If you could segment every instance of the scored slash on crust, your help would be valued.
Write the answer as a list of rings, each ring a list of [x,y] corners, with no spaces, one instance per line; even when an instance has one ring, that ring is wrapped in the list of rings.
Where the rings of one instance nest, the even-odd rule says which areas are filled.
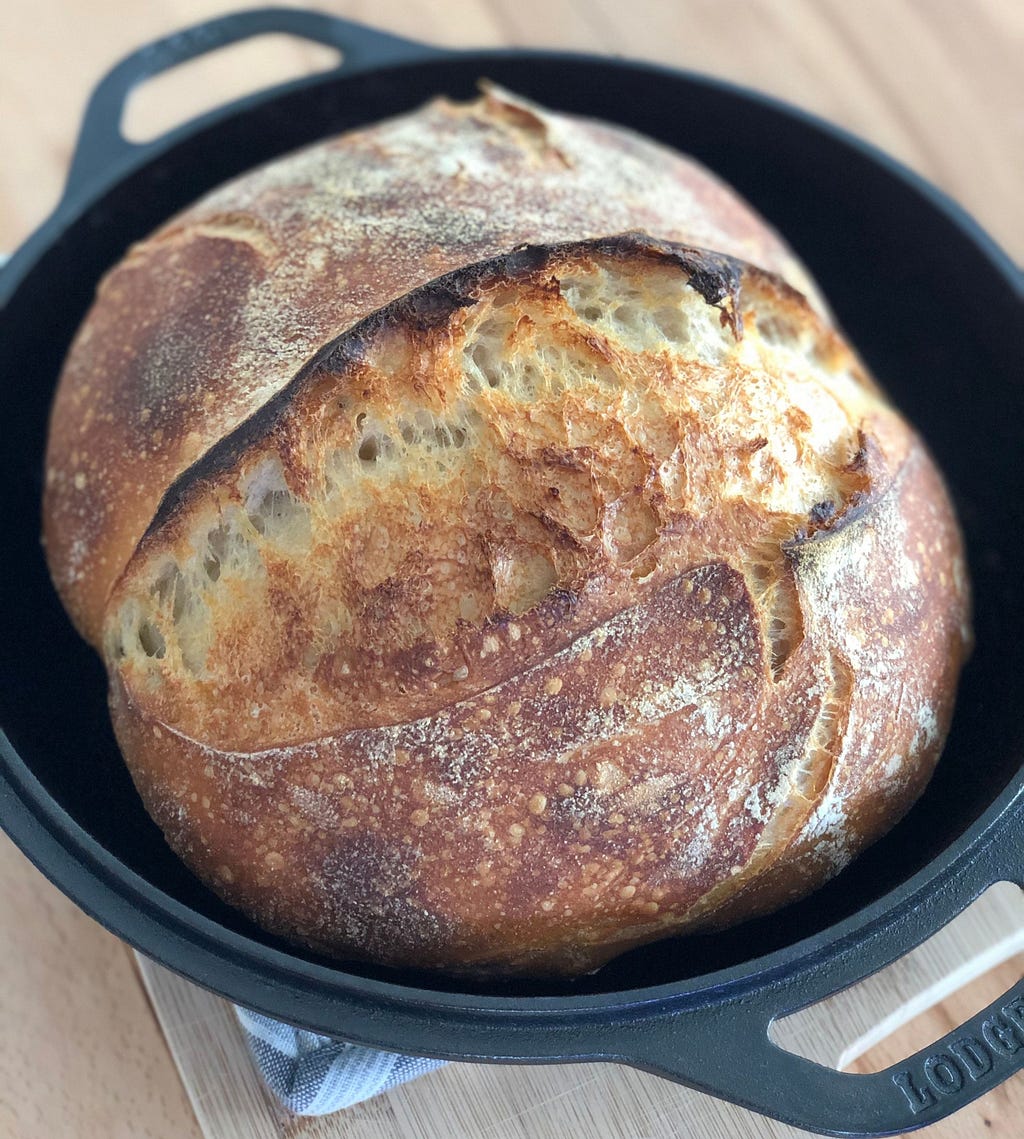
[[[881,645],[867,664],[859,644],[885,612],[926,661],[902,678],[921,694],[960,652],[932,579],[960,550],[940,487],[924,522],[902,512],[931,470],[913,435],[882,399],[841,340],[779,279],[730,258],[633,235],[518,250],[446,276],[385,306],[324,347],[280,392],[173,484],[110,598],[105,641],[117,735],[149,808],[196,871],[270,928],[329,951],[443,967],[579,972],[632,945],[745,905],[788,848],[805,861],[780,888],[803,893],[832,873],[800,836],[819,800],[835,790],[840,755],[877,734],[912,752],[909,718],[885,706],[884,693],[901,675]],[[860,820],[843,847],[847,856],[888,826],[906,799],[862,811],[856,786],[842,800]],[[923,587],[909,596],[855,559],[912,557]],[[324,869],[356,863],[369,875],[355,900]],[[919,742],[912,766],[927,772],[936,747]],[[657,787],[658,828],[650,828],[647,787]],[[286,904],[274,884],[285,867],[293,875]],[[480,890],[466,898],[463,877],[473,866]]]

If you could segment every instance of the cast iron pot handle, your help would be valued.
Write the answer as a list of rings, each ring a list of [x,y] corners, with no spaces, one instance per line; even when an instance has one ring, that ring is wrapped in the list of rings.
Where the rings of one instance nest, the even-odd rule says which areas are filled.
[[[714,1008],[696,1009],[634,1022],[629,1063],[813,1132],[841,1136],[878,1136],[902,1133],[934,1123],[988,1092],[1024,1066],[1024,980],[1014,985],[999,999],[930,1046],[881,1072],[866,1074],[840,1072],[780,1048],[767,1035],[771,1022],[847,987],[888,963],[893,932],[891,924],[849,950],[826,954],[793,976],[780,975],[778,983]],[[1005,813],[1011,817],[990,836],[981,852],[968,852],[927,902],[906,911],[900,945],[916,945],[913,930],[934,931],[951,918],[949,897],[970,901],[999,880],[1024,885],[1024,803],[1019,801]]]
[[[316,11],[282,8],[263,8],[232,13],[185,29],[142,47],[118,63],[99,83],[87,104],[64,194],[65,200],[90,189],[97,181],[123,176],[127,169],[138,166],[169,146],[181,130],[194,128],[195,120],[146,143],[131,143],[121,132],[122,117],[130,91],[145,79],[223,47],[261,34],[282,33],[336,47],[344,56],[338,68],[326,74],[348,75],[373,68],[446,54],[441,50]],[[228,113],[231,109],[255,97],[251,95],[200,117],[200,121]],[[259,93],[256,97],[263,98],[304,80],[295,81]]]

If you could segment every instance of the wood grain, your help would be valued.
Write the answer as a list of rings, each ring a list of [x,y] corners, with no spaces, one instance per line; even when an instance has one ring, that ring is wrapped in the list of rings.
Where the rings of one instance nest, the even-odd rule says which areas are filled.
[[[457,46],[533,45],[622,54],[713,73],[780,96],[846,126],[899,157],[966,205],[1015,258],[1024,257],[1024,216],[1019,209],[1024,142],[1024,91],[1018,75],[1024,40],[1024,7],[1016,0],[776,0],[449,0],[320,0],[319,7],[415,38]],[[0,1138],[137,1136],[196,1138],[201,1134],[125,950],[44,882],[6,840],[0,839]],[[250,6],[245,0],[159,0],[127,5],[110,0],[8,0],[0,6],[0,249],[15,247],[47,215],[58,199],[85,99],[100,74],[124,54],[151,39],[229,9]],[[754,1117],[735,1113],[732,1129],[709,1131],[709,1101],[687,1116],[675,1088],[646,1075],[602,1066],[528,1069],[459,1066],[443,1070],[328,1122],[288,1123],[267,1106],[267,1118],[293,1136],[370,1138],[450,1135],[437,1104],[447,1099],[466,1135],[621,1139],[756,1134]],[[234,56],[227,52],[193,78],[168,79],[164,98],[183,118],[249,88],[323,64],[323,54],[293,41],[266,41]],[[1018,1136],[1024,1101],[1024,1079],[1017,1078],[928,1135]],[[978,995],[970,990],[942,1001],[916,1022],[917,1044],[944,1034]],[[160,100],[141,96],[131,120],[138,131],[161,129]],[[194,1056],[205,1060],[204,1042],[229,1013],[222,1006],[195,1025]],[[995,993],[1020,975],[1012,962],[992,974]],[[905,1054],[913,1046],[898,1035],[878,1047]],[[250,1074],[237,1087],[261,1095]],[[879,1062],[873,1051],[856,1063]]]
[[[141,971],[206,1139],[383,1139],[435,1135],[453,1139],[575,1139],[644,1137],[648,1139],[796,1139],[802,1132],[622,1065],[590,1064],[519,1068],[455,1063],[367,1102],[322,1120],[287,1117],[261,1084],[249,1059],[239,1026],[228,1004],[142,959]],[[877,1070],[926,1045],[995,998],[1020,977],[1018,956],[1024,948],[1024,894],[1005,883],[995,886],[949,926],[901,960],[852,989],[776,1024],[771,1035],[783,1047],[823,1064],[844,1068],[846,1057],[857,1056],[855,1070]],[[973,987],[961,994],[964,978],[995,965],[980,984],[987,987],[984,1000]],[[1007,1127],[1023,1097],[1011,1089],[1004,1092]],[[882,1022],[900,1025],[897,1033],[870,1049]],[[956,1008],[934,1004],[952,991]],[[962,1136],[965,1116],[961,1113],[954,1124]]]
[[[879,1071],[895,1063],[945,1034],[990,1004],[1024,976],[1024,955],[1018,954],[967,985],[957,989],[944,1001],[908,1023],[856,1059],[848,1068],[854,1072]],[[992,1139],[1019,1139],[1021,1132],[1021,1111],[1024,1104],[1024,1080],[1019,1077],[1003,1084],[963,1111],[925,1130],[926,1139],[969,1139],[983,1135]]]
[[[427,0],[335,0],[318,7],[417,39],[456,46],[536,45],[632,56],[711,73],[781,96],[869,138],[941,186],[971,211],[1018,260],[1024,255],[1024,223],[1019,206],[1024,148],[1024,91],[1017,75],[1024,48],[1024,7],[1014,0],[863,0],[680,0],[455,0],[434,6]],[[10,0],[0,7],[0,42],[4,47],[0,126],[0,247],[16,245],[46,216],[58,197],[86,96],[101,72],[141,43],[221,12],[251,6],[243,0],[162,0],[125,5],[108,0]],[[298,73],[323,61],[321,53],[286,40],[236,58],[226,51],[216,63],[220,70],[198,83],[183,76],[176,98],[182,117],[291,68]]]
[[[0,1135],[7,1139],[59,1139],[199,1139],[201,1135],[129,955],[124,948],[49,884],[5,837],[0,835]]]

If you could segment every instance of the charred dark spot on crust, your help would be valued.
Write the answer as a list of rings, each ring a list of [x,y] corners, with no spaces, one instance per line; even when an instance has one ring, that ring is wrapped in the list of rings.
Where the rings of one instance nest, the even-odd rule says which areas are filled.
[[[491,264],[502,263],[501,268],[509,277],[521,277],[540,272],[547,268],[558,251],[569,247],[573,243],[566,243],[565,246],[550,246],[525,244],[517,246],[508,254],[503,257],[495,259]],[[483,263],[482,269],[489,263]]]
[[[721,309],[721,323],[729,328],[738,341],[742,336],[743,328],[739,302],[742,280],[746,266],[740,260],[716,252],[655,239],[639,230],[591,242],[579,243],[581,247],[589,247],[606,256],[621,258],[644,256],[673,262],[686,274],[689,286],[699,293],[707,305]],[[557,246],[553,249],[571,248]]]
[[[788,553],[810,542],[816,542],[837,534],[866,513],[887,491],[894,480],[885,479],[885,460],[875,440],[860,429],[858,433],[858,446],[852,458],[841,471],[843,490],[839,504],[829,500],[815,504],[810,510],[806,525],[798,529],[792,539],[782,545],[783,550]]]
[[[478,298],[444,285],[427,286],[397,301],[391,318],[417,332],[426,333],[444,326],[456,311],[476,304]]]
[[[833,504],[832,512],[825,518],[815,517],[813,507],[808,519],[807,524],[797,530],[792,539],[782,544],[782,549],[787,552],[810,542],[820,541],[837,534],[863,515],[876,498],[870,494],[857,490],[847,498],[840,509],[836,510]]]
[[[847,465],[845,469],[848,472],[859,472],[865,470],[868,465],[869,453],[868,455],[869,440],[861,428],[858,432],[858,448],[850,462]]]
[[[830,500],[825,500],[813,505],[809,513],[809,521],[816,526],[823,526],[828,524],[836,514],[836,505]]]
[[[297,372],[293,379],[266,403],[182,472],[167,490],[139,546],[183,508],[202,486],[215,482],[251,446],[272,432],[298,396],[318,388],[331,376],[339,384],[351,379],[350,373],[364,361],[371,346],[389,327],[403,327],[422,334],[444,327],[454,313],[477,303],[486,288],[538,276],[557,263],[588,254],[624,261],[640,258],[673,263],[687,276],[688,284],[711,306],[720,309],[722,324],[729,327],[737,340],[743,336],[739,299],[744,276],[752,277],[778,291],[799,299],[801,295],[770,273],[723,254],[658,239],[638,230],[607,237],[547,245],[522,245],[505,254],[446,274],[383,306],[323,346]]]
[[[325,345],[302,367],[291,382],[279,394],[293,391],[298,384],[328,381],[337,382],[337,377],[365,362],[368,338],[356,339],[345,337],[340,337]]]

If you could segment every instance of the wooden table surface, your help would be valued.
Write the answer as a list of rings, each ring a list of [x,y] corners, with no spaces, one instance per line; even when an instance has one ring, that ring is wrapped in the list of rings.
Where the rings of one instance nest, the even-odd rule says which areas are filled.
[[[1013,256],[1024,259],[1024,212],[1020,208],[1024,154],[1024,5],[1018,0],[774,0],[575,0],[321,0],[320,7],[412,37],[455,46],[538,45],[646,58],[724,76],[804,106],[867,137],[945,189],[969,209]],[[47,884],[6,840],[0,837],[0,1139],[143,1137],[193,1139],[199,1130],[126,951]],[[241,5],[221,0],[152,0],[127,4],[103,0],[6,0],[0,7],[0,249],[16,247],[56,204],[86,96],[99,75],[121,55],[162,34]],[[226,97],[322,64],[323,53],[291,41],[266,42],[234,51],[142,89],[128,120],[139,138],[169,125],[168,104],[183,118]],[[1020,1077],[934,1132],[962,1136],[1019,1136],[1024,1082]],[[892,1037],[873,1058],[890,1062],[958,1023],[982,997],[970,992],[937,1005],[910,1037]],[[985,983],[990,998],[1018,976],[1017,963]]]

